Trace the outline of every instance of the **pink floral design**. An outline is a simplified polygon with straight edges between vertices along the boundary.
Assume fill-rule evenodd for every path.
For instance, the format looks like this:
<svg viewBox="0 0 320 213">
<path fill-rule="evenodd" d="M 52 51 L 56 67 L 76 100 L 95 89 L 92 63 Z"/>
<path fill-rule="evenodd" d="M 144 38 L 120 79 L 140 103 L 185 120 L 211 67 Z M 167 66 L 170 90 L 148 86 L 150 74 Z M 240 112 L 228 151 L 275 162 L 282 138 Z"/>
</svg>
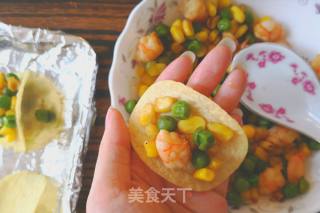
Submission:
<svg viewBox="0 0 320 213">
<path fill-rule="evenodd" d="M 151 18 L 150 16 L 149 23 L 153 26 L 159 24 L 165 17 L 166 11 L 166 7 L 167 9 L 165 2 L 163 2 L 158 8 L 158 4 L 156 0 L 155 3 L 154 8 L 150 8 L 151 11 L 153 12 Z"/>
<path fill-rule="evenodd" d="M 276 118 L 279 119 L 284 119 L 288 122 L 290 123 L 294 123 L 294 121 L 288 117 L 286 113 L 286 109 L 283 107 L 276 108 L 270 104 L 259 104 L 259 107 L 266 113 L 272 115 Z"/>
<path fill-rule="evenodd" d="M 118 102 L 120 105 L 124 106 L 126 102 L 126 98 L 124 97 L 119 97 Z"/>
<path fill-rule="evenodd" d="M 252 89 L 253 91 L 256 87 L 256 83 L 254 82 L 248 82 L 247 88 L 248 86 L 248 92 L 247 96 L 246 96 L 249 101 L 254 101 L 252 94 Z"/>
<path fill-rule="evenodd" d="M 257 62 L 258 66 L 261 68 L 265 68 L 268 62 L 270 62 L 274 64 L 276 64 L 280 62 L 285 59 L 285 56 L 279 52 L 277 51 L 272 51 L 269 53 L 266 51 L 261 51 L 257 54 L 259 55 L 256 55 L 252 53 L 248 53 L 246 59 L 248 61 L 253 61 Z"/>
<path fill-rule="evenodd" d="M 281 53 L 276 51 L 272 51 L 269 55 L 269 57 L 268 55 L 270 61 L 274 64 L 276 64 L 284 59 L 284 57 Z"/>
<path fill-rule="evenodd" d="M 291 80 L 292 84 L 296 86 L 300 84 L 302 84 L 303 88 L 304 91 L 312 95 L 314 95 L 316 94 L 315 87 L 314 83 L 310 80 L 308 79 L 308 75 L 307 73 L 303 71 L 299 71 L 299 65 L 295 63 L 290 64 L 290 68 L 291 67 L 294 74 L 294 75 Z"/>
</svg>

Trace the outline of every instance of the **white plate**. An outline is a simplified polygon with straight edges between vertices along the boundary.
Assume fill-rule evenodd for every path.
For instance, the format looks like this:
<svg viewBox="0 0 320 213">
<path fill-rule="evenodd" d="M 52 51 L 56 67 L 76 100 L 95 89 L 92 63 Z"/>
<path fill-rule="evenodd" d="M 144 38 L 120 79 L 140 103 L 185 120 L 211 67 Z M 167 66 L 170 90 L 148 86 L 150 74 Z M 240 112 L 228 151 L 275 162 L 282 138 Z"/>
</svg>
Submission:
<svg viewBox="0 0 320 213">
<path fill-rule="evenodd" d="M 177 0 L 144 0 L 134 9 L 130 15 L 125 28 L 117 41 L 115 48 L 113 62 L 109 77 L 109 84 L 112 106 L 120 110 L 127 119 L 128 116 L 124 109 L 123 105 L 125 101 L 132 98 L 136 98 L 136 91 L 135 86 L 137 81 L 133 67 L 133 57 L 136 47 L 139 38 L 146 33 L 149 29 L 160 21 L 170 23 L 180 15 L 177 9 Z M 288 40 L 292 47 L 299 55 L 308 60 L 312 59 L 316 54 L 320 53 L 320 0 L 270 0 L 266 1 L 252 0 L 239 0 L 235 3 L 243 3 L 251 7 L 256 14 L 260 16 L 268 15 L 283 24 L 286 29 Z M 254 212 L 252 213 L 273 212 L 286 213 L 290 212 L 299 213 L 314 213 L 320 210 L 320 203 L 317 198 L 320 198 L 320 151 L 311 157 L 307 174 L 307 179 L 311 181 L 311 189 L 307 194 L 291 200 L 281 203 L 266 201 L 262 201 L 257 204 L 243 207 L 239 210 L 232 210 L 232 212 L 241 213 Z"/>
</svg>

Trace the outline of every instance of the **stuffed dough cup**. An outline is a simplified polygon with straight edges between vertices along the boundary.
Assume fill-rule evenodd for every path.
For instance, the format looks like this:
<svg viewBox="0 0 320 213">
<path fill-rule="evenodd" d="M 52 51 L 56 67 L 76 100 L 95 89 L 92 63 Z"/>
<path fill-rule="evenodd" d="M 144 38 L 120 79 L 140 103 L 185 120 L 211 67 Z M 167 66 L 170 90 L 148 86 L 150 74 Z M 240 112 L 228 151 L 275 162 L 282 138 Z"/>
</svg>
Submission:
<svg viewBox="0 0 320 213">
<path fill-rule="evenodd" d="M 180 187 L 192 188 L 197 191 L 207 191 L 216 187 L 228 178 L 240 165 L 247 153 L 248 147 L 248 141 L 246 136 L 239 124 L 222 109 L 209 98 L 182 84 L 172 81 L 161 81 L 151 86 L 140 99 L 132 113 L 129 120 L 129 125 L 132 145 L 135 151 L 148 167 L 168 181 Z"/>
</svg>

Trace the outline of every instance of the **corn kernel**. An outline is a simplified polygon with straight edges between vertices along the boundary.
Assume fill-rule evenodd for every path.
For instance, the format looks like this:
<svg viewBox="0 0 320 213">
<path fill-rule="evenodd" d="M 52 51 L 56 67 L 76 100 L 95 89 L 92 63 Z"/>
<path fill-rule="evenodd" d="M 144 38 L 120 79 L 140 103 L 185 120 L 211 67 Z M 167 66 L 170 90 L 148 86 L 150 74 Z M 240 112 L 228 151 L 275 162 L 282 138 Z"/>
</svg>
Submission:
<svg viewBox="0 0 320 213">
<path fill-rule="evenodd" d="M 192 37 L 194 35 L 194 31 L 193 26 L 191 21 L 187 19 L 185 19 L 184 21 L 183 19 L 182 25 L 184 34 L 188 37 Z"/>
<path fill-rule="evenodd" d="M 18 90 L 19 82 L 16 78 L 12 77 L 11 77 L 7 80 L 8 82 L 8 87 L 11 91 L 15 91 L 14 92 Z"/>
<path fill-rule="evenodd" d="M 268 153 L 262 148 L 261 147 L 257 147 L 255 151 L 255 155 L 260 159 L 266 161 L 268 160 Z"/>
<path fill-rule="evenodd" d="M 156 119 L 156 114 L 154 110 L 154 108 L 152 104 L 147 104 L 143 107 L 140 117 L 140 124 L 144 126 L 146 126 L 146 125 L 155 123 Z"/>
<path fill-rule="evenodd" d="M 209 36 L 209 32 L 208 29 L 204 29 L 202 30 L 195 35 L 196 39 L 202 42 L 206 42 L 207 41 Z"/>
<path fill-rule="evenodd" d="M 318 55 L 311 61 L 311 65 L 313 69 L 317 71 L 317 69 L 320 69 L 320 54 Z"/>
<path fill-rule="evenodd" d="M 142 77 L 145 72 L 145 68 L 144 65 L 139 63 L 140 64 L 138 64 L 135 66 L 135 70 L 136 74 L 140 77 Z"/>
<path fill-rule="evenodd" d="M 142 84 L 149 86 L 154 82 L 156 78 L 151 76 L 147 74 L 144 74 L 141 78 L 140 80 Z"/>
<path fill-rule="evenodd" d="M 183 48 L 182 44 L 175 42 L 171 44 L 171 51 L 176 54 L 180 54 L 183 50 Z"/>
<path fill-rule="evenodd" d="M 193 134 L 196 130 L 197 129 L 201 127 L 201 128 L 205 128 L 206 123 L 205 119 L 199 116 L 192 116 L 185 120 L 180 120 L 178 123 L 178 128 L 182 133 L 189 134 Z"/>
<path fill-rule="evenodd" d="M 138 96 L 141 97 L 148 88 L 148 86 L 143 84 L 140 84 L 138 88 Z"/>
<path fill-rule="evenodd" d="M 209 41 L 211 42 L 215 42 L 217 40 L 218 36 L 218 34 L 219 34 L 217 30 L 214 30 L 210 32 L 209 37 Z"/>
<path fill-rule="evenodd" d="M 6 111 L 5 109 L 1 108 L 0 109 L 0 116 L 4 116 Z"/>
<path fill-rule="evenodd" d="M 212 1 L 208 1 L 207 4 L 207 9 L 208 11 L 210 16 L 212 17 L 216 16 L 217 12 L 217 7 Z"/>
<path fill-rule="evenodd" d="M 255 134 L 255 127 L 252 125 L 244 125 L 242 128 L 246 135 L 249 140 L 253 139 Z"/>
<path fill-rule="evenodd" d="M 245 20 L 245 14 L 240 8 L 240 7 L 234 5 L 234 7 L 233 5 L 230 9 L 234 19 L 239 23 L 243 23 Z"/>
<path fill-rule="evenodd" d="M 234 136 L 234 131 L 228 127 L 222 124 L 218 123 L 209 123 L 207 126 L 207 127 L 213 134 L 215 138 L 222 142 L 227 142 L 231 140 Z"/>
<path fill-rule="evenodd" d="M 147 72 L 149 76 L 154 77 L 155 77 L 159 76 L 162 71 L 163 71 L 166 66 L 166 64 L 162 63 L 152 63 L 151 65 L 147 67 L 146 72 Z"/>
<path fill-rule="evenodd" d="M 231 4 L 231 0 L 220 0 L 218 1 L 219 5 L 220 8 L 229 7 Z"/>
<path fill-rule="evenodd" d="M 200 49 L 196 54 L 197 57 L 199 58 L 203 57 L 207 54 L 208 50 L 208 48 L 206 46 L 202 45 Z"/>
<path fill-rule="evenodd" d="M 183 32 L 182 21 L 179 19 L 175 21 L 172 25 L 170 29 L 171 34 L 174 40 L 178 43 L 183 43 L 185 41 L 185 37 Z"/>
<path fill-rule="evenodd" d="M 208 167 L 209 168 L 213 170 L 214 170 L 218 169 L 221 165 L 221 162 L 220 162 L 216 160 L 212 159 Z"/>
<path fill-rule="evenodd" d="M 16 140 L 16 130 L 14 128 L 10 128 L 4 127 L 0 129 L 0 135 L 6 136 L 5 137 L 6 141 L 8 142 L 12 142 Z"/>
<path fill-rule="evenodd" d="M 238 38 L 242 37 L 248 30 L 248 26 L 246 25 L 241 25 L 235 34 L 235 37 Z"/>
<path fill-rule="evenodd" d="M 13 110 L 9 110 L 8 111 L 7 110 L 5 114 L 7 115 L 5 116 L 15 115 L 15 111 Z"/>
<path fill-rule="evenodd" d="M 213 181 L 215 177 L 215 175 L 214 171 L 211 170 L 207 168 L 202 168 L 197 170 L 196 170 L 193 175 L 194 178 L 200 180 L 204 181 L 209 182 Z"/>
<path fill-rule="evenodd" d="M 155 110 L 156 112 L 160 112 L 162 113 L 171 111 L 171 108 L 172 106 L 175 102 L 176 101 L 175 98 L 169 97 L 160 97 L 155 100 Z"/>
<path fill-rule="evenodd" d="M 155 141 L 153 140 L 151 141 L 146 141 L 144 142 L 144 146 L 146 153 L 147 157 L 152 158 L 157 157 L 158 155 L 158 154 Z"/>
<path fill-rule="evenodd" d="M 17 99 L 16 95 L 15 97 L 14 95 L 11 99 L 11 110 L 15 110 Z"/>
<path fill-rule="evenodd" d="M 0 73 L 0 90 L 3 90 L 5 87 L 6 82 L 4 73 Z"/>
<path fill-rule="evenodd" d="M 155 139 L 159 131 L 156 125 L 154 124 L 149 124 L 145 127 L 145 131 L 148 137 L 153 140 Z"/>
<path fill-rule="evenodd" d="M 272 20 L 270 16 L 265 16 L 261 18 L 260 17 L 260 22 L 263 22 Z"/>
<path fill-rule="evenodd" d="M 229 31 L 230 33 L 235 34 L 236 34 L 237 31 L 239 27 L 238 23 L 234 20 L 232 20 L 231 23 L 231 27 Z"/>
</svg>

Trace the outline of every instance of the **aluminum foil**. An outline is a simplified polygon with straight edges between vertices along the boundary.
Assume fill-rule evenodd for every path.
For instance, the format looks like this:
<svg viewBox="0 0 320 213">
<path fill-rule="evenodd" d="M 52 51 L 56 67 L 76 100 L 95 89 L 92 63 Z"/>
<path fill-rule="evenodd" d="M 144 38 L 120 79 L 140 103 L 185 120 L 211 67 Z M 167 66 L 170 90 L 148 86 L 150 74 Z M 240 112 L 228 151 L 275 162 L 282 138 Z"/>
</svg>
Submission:
<svg viewBox="0 0 320 213">
<path fill-rule="evenodd" d="M 10 174 L 16 171 L 26 170 L 39 173 L 53 178 L 59 184 L 59 196 L 58 200 L 59 204 L 58 212 L 74 212 L 81 187 L 81 176 L 82 162 L 87 146 L 89 138 L 89 133 L 95 117 L 95 104 L 93 100 L 97 70 L 96 55 L 94 51 L 86 41 L 81 38 L 60 32 L 41 29 L 35 29 L 12 26 L 0 22 L 0 71 L 5 72 L 14 72 L 19 73 L 29 70 L 44 74 L 51 79 L 65 96 L 64 130 L 58 138 L 54 140 L 41 150 L 25 153 L 16 153 L 10 150 L 6 150 L 0 147 L 0 178 Z"/>
</svg>

